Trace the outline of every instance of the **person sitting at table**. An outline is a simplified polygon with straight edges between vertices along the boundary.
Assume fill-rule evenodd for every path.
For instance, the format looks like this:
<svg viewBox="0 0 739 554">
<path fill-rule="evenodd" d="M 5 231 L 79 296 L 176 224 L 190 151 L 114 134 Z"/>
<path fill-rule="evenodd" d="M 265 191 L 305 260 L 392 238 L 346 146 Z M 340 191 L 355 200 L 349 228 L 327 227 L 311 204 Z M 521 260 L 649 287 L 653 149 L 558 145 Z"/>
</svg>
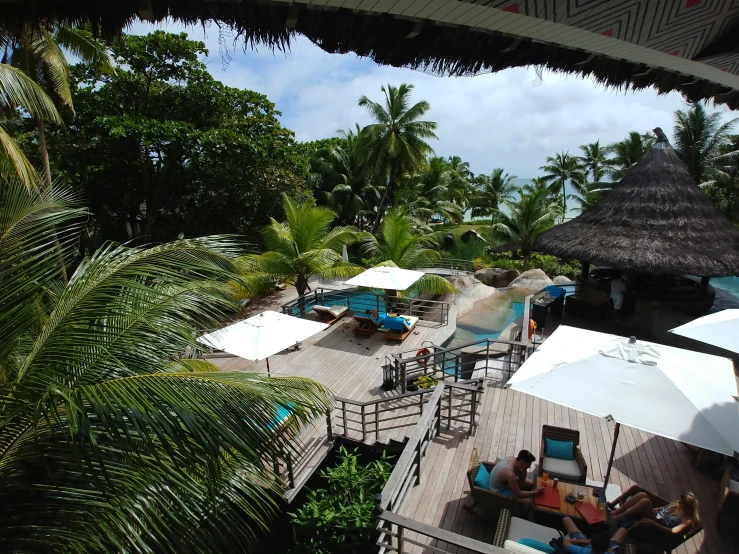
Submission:
<svg viewBox="0 0 739 554">
<path fill-rule="evenodd" d="M 534 484 L 532 480 L 527 478 L 527 472 L 536 458 L 528 450 L 521 450 L 516 457 L 504 458 L 497 463 L 490 472 L 489 485 L 491 490 L 507 496 L 513 497 L 526 507 L 531 505 L 533 497 L 543 494 L 544 487 L 534 490 Z"/>
<path fill-rule="evenodd" d="M 590 539 L 583 533 L 579 529 L 570 517 L 564 517 L 563 522 L 567 535 L 564 540 L 563 545 L 568 554 L 623 554 L 625 541 L 627 536 L 627 530 L 622 528 L 617 530 L 612 536 L 609 532 L 603 532 L 593 535 Z"/>
<path fill-rule="evenodd" d="M 698 510 L 698 500 L 693 492 L 681 493 L 678 500 L 660 508 L 654 507 L 648 494 L 639 485 L 634 485 L 607 506 L 612 509 L 609 516 L 615 521 L 621 523 L 623 527 L 628 527 L 640 521 L 646 525 L 653 525 L 662 529 L 666 528 L 676 535 L 701 525 Z"/>
</svg>

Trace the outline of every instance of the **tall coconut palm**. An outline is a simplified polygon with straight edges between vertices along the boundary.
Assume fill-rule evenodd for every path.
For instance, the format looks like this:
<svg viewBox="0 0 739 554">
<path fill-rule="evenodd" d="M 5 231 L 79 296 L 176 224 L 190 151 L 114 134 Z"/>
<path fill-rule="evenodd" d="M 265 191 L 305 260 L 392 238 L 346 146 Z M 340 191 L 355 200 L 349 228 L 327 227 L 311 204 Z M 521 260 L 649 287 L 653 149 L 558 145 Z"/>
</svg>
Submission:
<svg viewBox="0 0 739 554">
<path fill-rule="evenodd" d="M 514 182 L 517 177 L 504 172 L 504 168 L 494 168 L 490 176 L 484 175 L 479 175 L 475 177 L 474 183 L 476 189 L 473 193 L 471 201 L 472 205 L 472 217 L 484 216 L 495 216 L 501 203 L 511 199 L 516 190 L 516 187 Z M 491 221 L 491 226 L 494 221 L 494 217 Z"/>
<path fill-rule="evenodd" d="M 60 282 L 54 256 L 48 256 L 50 231 L 55 229 L 62 250 L 74 250 L 86 216 L 72 193 L 55 184 L 53 189 L 31 190 L 14 181 L 0 189 L 0 390 L 0 524 L 5 552 L 254 552 L 258 536 L 279 509 L 273 498 L 285 488 L 268 461 L 274 456 L 283 460 L 298 430 L 331 407 L 329 391 L 315 382 L 298 378 L 267 378 L 255 374 L 225 372 L 204 360 L 182 359 L 182 353 L 197 346 L 193 329 L 216 326 L 234 306 L 225 297 L 226 280 L 239 279 L 233 261 L 242 248 L 231 238 L 217 237 L 181 241 L 149 248 L 132 248 L 109 243 L 81 264 L 66 285 Z M 274 418 L 289 405 L 291 414 L 276 433 Z"/>
<path fill-rule="evenodd" d="M 545 172 L 544 179 L 551 183 L 550 188 L 555 192 L 561 191 L 562 207 L 562 219 L 566 218 L 567 208 L 567 197 L 566 186 L 568 182 L 575 192 L 582 192 L 586 179 L 584 167 L 576 156 L 573 156 L 566 152 L 562 152 L 553 157 L 547 157 L 547 164 L 539 168 Z"/>
<path fill-rule="evenodd" d="M 612 168 L 610 172 L 610 177 L 615 181 L 620 181 L 626 174 L 654 145 L 655 141 L 655 137 L 650 133 L 641 134 L 633 130 L 626 139 L 615 143 L 609 146 L 608 149 L 613 155 L 610 164 Z"/>
<path fill-rule="evenodd" d="M 5 33 L 5 44 L 0 43 L 0 49 L 5 51 L 9 64 L 21 70 L 45 90 L 47 94 L 65 109 L 73 113 L 72 97 L 68 82 L 69 68 L 64 49 L 70 52 L 90 66 L 105 71 L 114 71 L 113 63 L 104 45 L 94 39 L 88 31 L 67 26 L 38 24 L 34 25 L 27 25 L 15 32 L 11 31 Z M 38 133 L 39 149 L 46 186 L 51 187 L 52 179 L 46 142 L 45 119 L 42 114 L 34 115 Z M 59 118 L 52 118 L 52 122 L 57 122 Z"/>
<path fill-rule="evenodd" d="M 356 130 L 341 131 L 345 142 L 343 146 L 334 145 L 318 152 L 311 162 L 311 183 L 328 206 L 336 212 L 340 223 L 346 225 L 357 223 L 370 213 L 369 208 L 379 202 L 379 194 L 377 188 L 373 186 L 359 145 L 360 130 L 358 124 Z"/>
<path fill-rule="evenodd" d="M 454 201 L 463 198 L 467 183 L 457 172 L 453 171 L 449 163 L 444 158 L 434 157 L 429 160 L 427 167 L 420 173 L 405 176 L 399 189 L 396 203 L 405 210 L 407 214 L 417 218 L 421 221 L 426 222 L 434 215 L 439 215 L 453 222 L 461 222 L 463 218 L 463 207 Z"/>
<path fill-rule="evenodd" d="M 8 117 L 10 113 L 18 109 L 25 110 L 35 118 L 46 119 L 57 122 L 62 122 L 61 118 L 51 98 L 27 75 L 22 71 L 6 63 L 0 63 L 0 180 L 9 180 L 15 176 L 28 187 L 34 188 L 39 185 L 39 176 L 20 148 L 13 139 L 3 128 L 2 123 Z M 0 51 L 3 43 L 0 39 Z"/>
<path fill-rule="evenodd" d="M 385 190 L 378 206 L 372 232 L 377 231 L 381 222 L 390 191 L 394 191 L 404 173 L 414 174 L 426 164 L 426 156 L 433 153 L 433 149 L 425 140 L 438 138 L 434 132 L 437 126 L 435 122 L 420 119 L 430 110 L 430 104 L 424 100 L 410 106 L 413 85 L 401 84 L 398 88 L 391 85 L 381 87 L 385 97 L 384 104 L 377 103 L 364 96 L 359 99 L 359 106 L 366 108 L 375 122 L 364 129 L 364 143 L 370 164 L 377 176 L 387 176 Z"/>
<path fill-rule="evenodd" d="M 580 162 L 586 171 L 590 173 L 591 181 L 597 183 L 601 181 L 606 174 L 611 170 L 609 156 L 609 149 L 600 145 L 599 141 L 579 146 L 584 155 L 579 157 Z"/>
<path fill-rule="evenodd" d="M 708 113 L 702 103 L 698 102 L 686 111 L 678 109 L 675 113 L 675 119 L 673 147 L 678 155 L 685 164 L 696 183 L 700 184 L 708 180 L 714 160 L 721 152 L 722 148 L 730 142 L 730 132 L 737 119 L 733 119 L 725 123 L 721 124 L 721 112 Z"/>
<path fill-rule="evenodd" d="M 546 189 L 539 189 L 528 194 L 522 191 L 519 201 L 509 201 L 505 203 L 507 210 L 499 212 L 499 216 L 493 226 L 493 231 L 499 234 L 508 242 L 517 244 L 521 250 L 525 270 L 529 269 L 529 259 L 536 237 L 542 232 L 552 227 L 560 212 L 559 204 Z"/>
<path fill-rule="evenodd" d="M 362 236 L 352 227 L 331 227 L 336 215 L 330 208 L 316 206 L 313 200 L 300 203 L 283 194 L 283 205 L 286 221 L 280 223 L 274 219 L 261 233 L 268 252 L 258 255 L 248 255 L 241 260 L 242 266 L 250 272 L 292 284 L 296 287 L 299 297 L 303 297 L 310 290 L 309 279 L 314 275 L 329 278 L 344 278 L 354 276 L 362 272 L 363 268 L 342 261 L 342 248 L 357 241 Z M 301 302 L 301 314 L 304 308 Z"/>
<path fill-rule="evenodd" d="M 411 270 L 426 267 L 434 267 L 442 257 L 436 248 L 438 244 L 434 235 L 426 235 L 415 229 L 412 221 L 403 210 L 395 208 L 387 214 L 377 235 L 369 235 L 363 238 L 360 243 L 364 253 L 375 261 L 377 266 L 393 266 Z M 409 289 L 405 293 L 411 297 L 421 293 L 438 294 L 455 291 L 454 287 L 445 279 L 436 275 L 426 274 Z M 389 291 L 390 296 L 394 295 L 396 291 Z"/>
</svg>

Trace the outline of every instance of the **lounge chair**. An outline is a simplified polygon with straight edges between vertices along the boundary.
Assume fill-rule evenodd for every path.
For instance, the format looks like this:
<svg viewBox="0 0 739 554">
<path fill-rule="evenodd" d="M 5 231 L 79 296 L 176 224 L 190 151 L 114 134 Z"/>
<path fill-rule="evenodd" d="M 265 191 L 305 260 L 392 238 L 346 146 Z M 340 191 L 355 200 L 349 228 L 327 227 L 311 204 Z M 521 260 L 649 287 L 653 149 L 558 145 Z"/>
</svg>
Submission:
<svg viewBox="0 0 739 554">
<path fill-rule="evenodd" d="M 403 341 L 411 332 L 419 320 L 419 317 L 407 316 L 390 316 L 388 315 L 383 322 L 383 326 L 387 331 L 387 338 Z"/>
<path fill-rule="evenodd" d="M 540 453 L 541 457 L 540 472 L 546 471 L 550 478 L 557 478 L 562 481 L 586 484 L 587 466 L 579 446 L 580 432 L 575 430 L 547 425 L 542 425 Z M 547 440 L 572 443 L 572 451 L 547 452 Z M 552 443 L 553 448 L 559 446 L 561 451 L 562 444 Z"/>
<path fill-rule="evenodd" d="M 363 314 L 354 314 L 354 319 L 358 324 L 354 331 L 355 335 L 369 336 L 382 325 L 386 317 L 386 314 L 381 312 L 373 311 L 371 314 L 370 312 Z"/>
<path fill-rule="evenodd" d="M 326 323 L 330 325 L 344 316 L 348 310 L 348 307 L 339 305 L 335 305 L 330 307 L 318 305 L 314 305 L 313 310 L 318 316 L 319 321 Z"/>
</svg>

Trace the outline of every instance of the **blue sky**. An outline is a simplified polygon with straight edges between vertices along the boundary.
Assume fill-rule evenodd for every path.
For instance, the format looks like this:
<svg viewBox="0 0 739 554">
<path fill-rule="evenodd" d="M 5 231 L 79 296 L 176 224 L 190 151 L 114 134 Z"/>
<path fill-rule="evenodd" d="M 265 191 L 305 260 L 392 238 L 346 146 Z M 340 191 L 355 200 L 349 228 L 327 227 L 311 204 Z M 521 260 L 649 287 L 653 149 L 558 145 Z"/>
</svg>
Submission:
<svg viewBox="0 0 739 554">
<path fill-rule="evenodd" d="M 222 37 L 231 59 L 225 69 L 223 56 L 219 51 L 219 32 L 216 26 L 185 28 L 179 25 L 139 23 L 130 28 L 129 33 L 144 34 L 156 28 L 174 32 L 186 31 L 192 39 L 203 40 L 210 52 L 205 62 L 214 77 L 231 86 L 250 89 L 266 94 L 282 113 L 282 123 L 295 132 L 297 139 L 304 141 L 334 136 L 337 130 L 353 127 L 355 122 L 365 125 L 370 121 L 364 110 L 356 105 L 360 96 L 365 95 L 377 101 L 382 100 L 381 85 L 407 83 L 415 84 L 414 99 L 426 99 L 432 106 L 427 118 L 438 123 L 438 140 L 431 142 L 438 156 L 458 155 L 469 162 L 474 173 L 488 173 L 497 166 L 523 179 L 538 176 L 547 156 L 562 151 L 579 154 L 579 145 L 598 140 L 605 144 L 620 140 L 631 130 L 645 132 L 659 125 L 671 137 L 674 110 L 686 107 L 679 94 L 659 95 L 652 89 L 636 92 L 607 89 L 587 79 L 545 72 L 542 84 L 537 84 L 534 69 L 519 68 L 468 78 L 438 77 L 406 69 L 381 66 L 353 55 L 330 55 L 302 37 L 295 40 L 289 53 L 273 52 L 266 48 L 244 50 L 243 43 L 227 36 Z M 718 108 L 726 120 L 739 117 L 739 113 Z"/>
</svg>

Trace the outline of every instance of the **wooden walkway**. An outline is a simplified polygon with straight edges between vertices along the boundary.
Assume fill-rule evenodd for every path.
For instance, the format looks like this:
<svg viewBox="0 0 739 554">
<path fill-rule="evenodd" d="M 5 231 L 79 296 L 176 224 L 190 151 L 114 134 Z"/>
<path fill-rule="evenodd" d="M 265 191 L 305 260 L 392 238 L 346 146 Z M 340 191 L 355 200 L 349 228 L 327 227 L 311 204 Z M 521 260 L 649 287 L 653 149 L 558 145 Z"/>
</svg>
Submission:
<svg viewBox="0 0 739 554">
<path fill-rule="evenodd" d="M 483 461 L 513 455 L 524 447 L 538 457 L 541 427 L 546 423 L 580 430 L 582 451 L 588 465 L 588 478 L 602 483 L 613 434 L 613 425 L 601 419 L 524 394 L 488 384 L 482 400 L 480 426 L 472 438 L 462 430 L 442 432 L 429 450 L 423 466 L 420 484 L 412 490 L 399 513 L 415 520 L 486 542 L 492 542 L 495 526 L 494 517 L 482 512 L 476 517 L 462 508 L 468 501 L 467 468 L 473 448 L 477 448 Z M 620 486 L 624 490 L 636 482 L 665 498 L 674 499 L 683 491 L 694 491 L 698 497 L 705 530 L 675 551 L 675 554 L 723 554 L 739 552 L 739 546 L 720 534 L 716 527 L 717 496 L 719 483 L 697 471 L 690 463 L 690 455 L 680 443 L 623 426 L 616 452 L 611 482 Z M 417 546 L 414 552 L 432 551 Z"/>
</svg>

